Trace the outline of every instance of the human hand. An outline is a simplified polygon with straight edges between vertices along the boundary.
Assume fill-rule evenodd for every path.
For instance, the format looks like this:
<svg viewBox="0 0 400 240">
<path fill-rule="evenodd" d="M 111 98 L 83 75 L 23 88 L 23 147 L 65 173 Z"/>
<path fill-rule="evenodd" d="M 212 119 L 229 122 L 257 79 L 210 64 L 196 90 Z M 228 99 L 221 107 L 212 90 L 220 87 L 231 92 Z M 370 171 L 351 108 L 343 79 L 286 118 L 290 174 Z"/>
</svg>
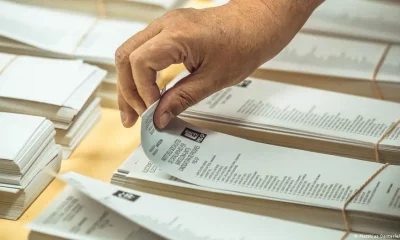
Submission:
<svg viewBox="0 0 400 240">
<path fill-rule="evenodd" d="M 121 121 L 125 127 L 131 127 L 148 107 L 160 98 L 160 92 L 156 82 L 156 73 L 173 64 L 182 63 L 191 73 L 164 94 L 156 110 L 154 118 L 155 123 L 158 128 L 164 128 L 173 117 L 212 94 L 222 89 L 236 84 L 243 80 L 262 64 L 275 56 L 288 44 L 322 0 L 231 0 L 228 4 L 218 7 L 199 10 L 193 9 L 181 9 L 172 11 L 151 23 L 147 28 L 128 39 L 116 52 L 116 63 L 118 78 L 118 101 L 121 114 Z"/>
</svg>

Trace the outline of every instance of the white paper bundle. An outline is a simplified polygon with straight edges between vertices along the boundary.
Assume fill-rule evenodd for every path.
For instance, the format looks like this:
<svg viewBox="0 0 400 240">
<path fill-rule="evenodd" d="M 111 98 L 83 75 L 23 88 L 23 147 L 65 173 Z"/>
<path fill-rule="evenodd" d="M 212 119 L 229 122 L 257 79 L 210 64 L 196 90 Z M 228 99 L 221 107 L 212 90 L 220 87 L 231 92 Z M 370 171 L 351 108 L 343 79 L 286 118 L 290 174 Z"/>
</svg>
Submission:
<svg viewBox="0 0 400 240">
<path fill-rule="evenodd" d="M 115 64 L 115 52 L 120 45 L 133 35 L 147 26 L 145 22 L 111 19 L 103 19 L 95 16 L 77 12 L 73 12 L 51 8 L 40 7 L 28 4 L 20 4 L 8 1 L 0 1 L 0 51 L 16 54 L 63 58 L 77 58 L 98 65 L 102 68 L 107 69 L 110 73 L 100 91 L 98 95 L 102 98 L 103 106 L 117 107 Z M 90 2 L 95 3 L 96 1 L 87 0 L 83 1 L 73 1 L 65 1 L 63 2 L 69 6 L 83 5 Z M 118 5 L 124 1 L 112 1 Z M 103 90 L 105 88 L 111 88 L 111 91 Z M 62 1 L 48 1 L 54 3 Z"/>
<path fill-rule="evenodd" d="M 62 60 L 16 55 L 4 54 L 0 54 L 0 69 L 3 69 L 0 75 L 0 111 L 10 112 L 41 116 L 45 117 L 54 122 L 57 132 L 56 141 L 65 147 L 64 157 L 67 157 L 100 117 L 99 99 L 95 98 L 95 93 L 102 80 L 107 75 L 105 71 L 97 67 L 84 63 L 80 60 Z"/>
<path fill-rule="evenodd" d="M 221 90 L 197 104 L 189 108 L 179 116 L 191 123 L 221 132 L 262 142 L 330 154 L 356 158 L 364 160 L 375 161 L 374 149 L 380 137 L 400 119 L 400 104 L 338 93 L 280 83 L 252 78 L 249 78 L 235 86 Z M 400 126 L 396 126 L 379 146 L 382 162 L 389 162 L 393 164 L 400 164 Z M 170 86 L 183 77 L 187 72 L 172 81 Z"/>
<path fill-rule="evenodd" d="M 345 0 L 337 0 L 333 1 L 324 1 L 313 13 L 302 29 L 302 31 L 353 38 L 400 44 L 400 6 L 395 4 L 391 4 L 386 1 Z"/>
<path fill-rule="evenodd" d="M 141 115 L 141 143 L 144 154 L 155 166 L 169 175 L 212 192 L 225 191 L 233 195 L 247 195 L 265 200 L 264 209 L 272 214 L 282 213 L 283 217 L 291 217 L 297 221 L 308 221 L 308 223 L 328 227 L 345 229 L 349 232 L 353 231 L 375 234 L 396 234 L 400 225 L 400 215 L 399 192 L 392 190 L 399 188 L 400 166 L 364 161 L 324 154 L 310 152 L 260 143 L 206 129 L 186 122 L 178 118 L 173 118 L 168 126 L 160 131 L 154 124 L 154 114 L 159 102 L 158 100 Z M 205 101 L 209 105 L 225 104 L 234 102 L 234 90 L 223 97 L 218 96 Z M 386 134 L 381 146 L 392 146 L 395 150 L 398 142 L 391 134 Z M 336 114 L 327 118 L 335 121 L 322 123 L 339 125 L 334 116 L 346 117 L 346 112 L 341 112 L 341 116 Z M 255 106 L 247 108 L 237 102 L 235 106 L 240 109 L 250 111 L 260 109 Z M 269 92 L 259 85 L 253 85 L 267 96 Z M 316 114 L 320 106 L 315 104 L 313 111 L 307 112 Z M 252 83 L 247 82 L 235 87 L 249 87 Z M 281 114 L 287 117 L 291 110 L 287 108 Z M 382 151 L 376 153 L 377 159 L 381 161 Z M 186 196 L 190 193 L 191 189 L 185 189 Z M 205 197 L 215 199 L 212 193 Z M 145 163 L 148 169 L 155 169 L 150 165 Z M 325 128 L 325 134 L 330 133 L 329 128 Z M 282 92 L 275 92 L 275 99 Z M 280 100 L 285 106 L 288 101 Z M 345 102 L 350 108 L 353 103 Z M 331 103 L 331 110 L 336 110 Z M 362 140 L 367 141 L 365 134 Z M 283 210 L 290 214 L 284 215 Z M 385 106 L 380 110 L 385 112 Z M 313 96 L 309 90 L 309 97 Z M 241 95 L 250 96 L 242 92 Z M 236 119 L 237 124 L 242 121 Z M 345 139 L 339 141 L 347 143 Z M 271 91 L 276 90 L 269 86 Z M 317 135 L 318 131 L 311 134 Z M 305 115 L 299 117 L 304 119 Z"/>
<path fill-rule="evenodd" d="M 208 239 L 229 240 L 250 239 L 254 240 L 275 239 L 281 240 L 290 239 L 308 240 L 313 239 L 338 239 L 345 233 L 341 231 L 322 228 L 236 211 L 176 200 L 112 185 L 74 173 L 70 172 L 59 176 L 62 180 L 66 181 L 69 185 L 46 210 L 27 227 L 32 230 L 29 239 L 75 239 L 79 240 L 92 239 L 160 240 L 164 239 L 177 240 L 199 240 Z M 350 234 L 347 239 L 355 239 L 358 235 Z M 60 214 L 70 216 L 69 218 L 61 218 Z M 74 211 L 77 207 L 80 211 Z"/>
<path fill-rule="evenodd" d="M 24 52 L 30 49 L 38 54 L 42 51 L 52 52 L 55 56 L 70 57 L 74 57 L 97 63 L 109 64 L 114 65 L 115 50 L 125 41 L 137 32 L 145 28 L 147 24 L 133 21 L 126 21 L 111 19 L 99 19 L 93 16 L 70 12 L 14 3 L 6 1 L 0 1 L 0 36 L 10 39 L 4 45 L 0 43 L 0 46 L 5 46 L 1 50 L 17 51 L 23 49 Z"/>
<path fill-rule="evenodd" d="M 19 218 L 24 211 L 50 182 L 54 178 L 45 173 L 45 167 L 50 168 L 53 172 L 58 172 L 61 160 L 61 150 L 60 146 L 56 145 L 54 139 L 55 133 L 53 124 L 48 120 L 42 117 L 10 113 L 0 112 L 0 218 L 15 219 Z"/>
<path fill-rule="evenodd" d="M 322 36 L 302 33 L 298 33 L 288 46 L 282 50 L 279 54 L 269 61 L 261 66 L 253 75 L 260 78 L 332 91 L 393 101 L 400 102 L 400 45 L 391 45 L 380 43 L 375 43 L 358 40 L 342 39 L 335 37 Z"/>
<path fill-rule="evenodd" d="M 270 155 L 263 155 L 264 161 L 259 164 L 260 168 L 254 173 L 250 172 L 249 180 L 234 182 L 237 174 L 246 178 L 247 174 L 241 174 L 243 169 L 250 168 L 250 164 L 245 159 L 236 162 L 229 168 L 218 173 L 213 171 L 214 166 L 225 168 L 216 162 L 202 168 L 209 172 L 205 177 L 183 171 L 185 178 L 178 178 L 163 171 L 147 157 L 140 145 L 132 154 L 113 174 L 111 183 L 132 189 L 172 198 L 241 211 L 330 228 L 345 229 L 344 219 L 341 213 L 341 209 L 347 197 L 365 181 L 373 172 L 373 165 L 378 168 L 379 164 L 365 162 L 343 158 L 288 149 L 287 157 L 293 152 L 292 160 L 283 159 L 285 154 L 278 155 L 271 148 Z M 352 229 L 359 232 L 381 234 L 390 232 L 395 233 L 395 228 L 389 230 L 390 226 L 399 225 L 399 201 L 396 200 L 399 195 L 394 191 L 386 192 L 386 187 L 394 188 L 397 180 L 396 174 L 389 176 L 385 173 L 373 183 L 353 202 L 348 211 Z M 244 194 L 238 190 L 240 186 L 244 186 L 248 189 L 255 190 L 259 189 L 265 194 Z M 234 185 L 238 191 L 225 191 L 217 188 L 223 182 Z M 208 187 L 190 183 L 189 179 L 211 183 Z M 380 210 L 372 206 L 370 200 L 379 201 Z M 389 166 L 388 172 L 400 170 L 398 166 Z M 365 212 L 355 210 L 355 205 L 363 205 Z M 386 211 L 397 215 L 397 219 L 387 216 Z M 350 174 L 353 167 L 357 168 L 357 173 Z M 375 196 L 371 197 L 370 188 L 374 190 Z M 322 164 L 309 164 L 315 160 Z M 204 159 L 204 156 L 194 155 L 200 159 Z M 217 177 L 212 181 L 213 177 L 222 174 L 221 178 Z M 263 170 L 260 166 L 270 165 Z M 223 156 L 216 154 L 216 159 Z M 196 164 L 190 161 L 189 165 Z M 193 169 L 197 166 L 188 166 Z M 258 174 L 261 178 L 256 179 Z M 261 148 L 258 154 L 262 153 Z M 338 180 L 337 176 L 342 176 Z M 177 159 L 182 155 L 178 155 Z"/>
</svg>

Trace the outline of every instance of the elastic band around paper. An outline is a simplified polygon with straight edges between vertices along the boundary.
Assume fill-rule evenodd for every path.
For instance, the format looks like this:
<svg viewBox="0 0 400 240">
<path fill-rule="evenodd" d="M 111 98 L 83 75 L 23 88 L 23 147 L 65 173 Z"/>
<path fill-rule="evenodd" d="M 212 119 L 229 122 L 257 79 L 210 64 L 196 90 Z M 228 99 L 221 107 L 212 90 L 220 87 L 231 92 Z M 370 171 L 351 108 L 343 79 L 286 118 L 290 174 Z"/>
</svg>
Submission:
<svg viewBox="0 0 400 240">
<path fill-rule="evenodd" d="M 107 0 L 97 0 L 97 3 L 98 13 L 101 18 L 106 18 L 107 16 L 107 10 L 105 2 Z"/>
<path fill-rule="evenodd" d="M 73 53 L 75 54 L 77 50 L 82 43 L 90 32 L 91 32 L 96 25 L 99 21 L 98 17 L 90 26 L 87 30 L 81 37 L 76 45 L 74 50 Z"/>
<path fill-rule="evenodd" d="M 375 156 L 375 158 L 376 162 L 380 163 L 379 154 L 379 145 L 385 138 L 387 136 L 400 124 L 400 120 L 399 120 L 393 124 L 380 138 L 374 146 Z"/>
<path fill-rule="evenodd" d="M 388 44 L 385 48 L 381 55 L 379 60 L 374 70 L 371 83 L 371 89 L 375 94 L 377 99 L 383 100 L 384 98 L 379 86 L 376 80 L 376 78 L 383 63 L 391 47 L 391 44 Z"/>
<path fill-rule="evenodd" d="M 18 56 L 19 55 L 16 55 L 10 59 L 4 66 L 4 67 L 0 69 L 0 75 L 16 60 Z"/>
<path fill-rule="evenodd" d="M 346 229 L 346 233 L 342 236 L 341 240 L 343 240 L 349 235 L 351 231 L 350 226 L 347 215 L 346 210 L 347 207 L 350 203 L 367 185 L 377 176 L 388 166 L 391 164 L 387 163 L 383 165 L 369 178 L 367 180 L 362 186 L 347 199 L 342 209 L 342 215 L 344 219 Z M 385 138 L 387 136 L 400 124 L 400 120 L 396 121 L 391 127 L 387 129 L 383 135 L 381 136 L 377 142 L 374 147 L 375 153 L 376 162 L 380 163 L 379 150 L 379 145 Z"/>
<path fill-rule="evenodd" d="M 341 240 L 343 240 L 349 235 L 351 231 L 350 226 L 347 215 L 346 210 L 347 207 L 354 198 L 380 173 L 388 166 L 391 164 L 387 163 L 383 165 L 369 178 L 368 178 L 366 182 L 355 192 L 347 199 L 342 209 L 342 213 L 344 220 L 346 229 L 346 233 L 342 236 Z"/>
</svg>

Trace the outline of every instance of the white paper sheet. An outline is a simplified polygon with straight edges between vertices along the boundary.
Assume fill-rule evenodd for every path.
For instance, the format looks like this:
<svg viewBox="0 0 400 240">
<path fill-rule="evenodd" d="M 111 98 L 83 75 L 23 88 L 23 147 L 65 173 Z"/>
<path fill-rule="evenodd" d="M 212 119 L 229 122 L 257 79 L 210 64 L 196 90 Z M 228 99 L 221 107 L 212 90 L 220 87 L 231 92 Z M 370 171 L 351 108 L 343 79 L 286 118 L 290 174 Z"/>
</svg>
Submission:
<svg viewBox="0 0 400 240">
<path fill-rule="evenodd" d="M 185 115 L 194 112 L 196 116 L 218 118 L 228 121 L 233 121 L 237 124 L 245 124 L 263 129 L 264 128 L 275 129 L 282 132 L 294 132 L 308 136 L 317 136 L 321 138 L 334 139 L 363 143 L 369 143 L 372 147 L 389 127 L 399 119 L 400 113 L 400 104 L 338 93 L 252 78 L 248 78 L 244 81 L 232 87 L 221 90 L 185 111 Z M 385 138 L 381 145 L 400 147 L 400 125 Z M 176 80 L 180 79 L 183 75 L 176 78 Z"/>
<path fill-rule="evenodd" d="M 359 37 L 365 39 L 383 40 L 387 42 L 400 43 L 400 20 L 400 7 L 393 5 L 376 2 L 355 0 L 327 0 L 317 8 L 303 27 L 303 29 L 314 31 L 313 30 L 335 34 L 348 36 Z"/>
<path fill-rule="evenodd" d="M 377 80 L 384 80 L 389 82 L 400 83 L 400 46 L 398 45 L 392 45 L 379 71 L 377 76 Z"/>
<path fill-rule="evenodd" d="M 23 147 L 27 145 L 31 137 L 40 126 L 45 120 L 45 118 L 41 117 L 25 115 L 9 113 L 0 112 L 0 159 L 9 160 L 16 160 L 17 155 L 19 154 Z"/>
<path fill-rule="evenodd" d="M 86 225 L 99 219 L 112 225 L 114 229 L 107 228 L 110 232 L 114 232 L 121 225 L 125 226 L 121 231 L 120 236 L 115 235 L 113 239 L 126 235 L 128 225 L 126 222 L 130 222 L 134 228 L 139 225 L 165 238 L 175 240 L 201 240 L 205 239 L 220 240 L 263 240 L 267 237 L 275 239 L 288 239 L 292 238 L 301 239 L 339 239 L 344 233 L 340 231 L 326 229 L 274 219 L 266 217 L 176 200 L 139 192 L 97 181 L 75 173 L 66 173 L 60 177 L 82 193 L 113 211 L 125 217 L 125 222 L 111 213 L 102 219 L 106 210 L 96 203 L 91 204 L 87 198 L 73 190 L 68 189 L 44 212 L 32 223 L 28 227 L 33 230 L 51 234 L 62 235 L 61 231 L 67 229 L 59 225 L 60 212 L 65 212 L 64 219 L 71 219 L 68 225 L 76 225 L 83 218 L 87 219 L 88 223 L 84 222 L 79 226 L 82 230 L 86 228 Z M 75 233 L 74 237 L 81 239 L 78 234 L 82 236 L 82 233 Z M 64 236 L 72 236 L 70 229 Z M 355 239 L 355 235 L 350 235 L 348 239 Z M 83 207 L 73 207 L 79 204 Z M 86 210 L 87 205 L 92 210 Z M 105 236 L 110 236 L 110 233 L 105 233 Z M 138 236 L 139 240 L 146 239 Z M 99 229 L 98 234 L 104 229 Z M 66 209 L 74 209 L 69 211 Z"/>
<path fill-rule="evenodd" d="M 13 3 L 9 1 L 0 1 L 0 35 L 40 48 L 55 52 L 69 54 L 73 54 L 80 41 L 81 37 L 87 32 L 95 21 L 94 17 L 65 12 L 53 11 L 49 9 L 26 5 Z"/>
<path fill-rule="evenodd" d="M 295 72 L 342 77 L 348 78 L 363 79 L 371 81 L 374 70 L 386 46 L 385 44 L 379 43 L 364 42 L 355 40 L 344 39 L 300 33 L 298 33 L 290 43 L 275 57 L 260 67 L 262 69 L 268 69 Z"/>
<path fill-rule="evenodd" d="M 153 116 L 157 103 L 155 103 L 142 115 L 141 134 L 142 146 L 148 158 L 158 166 L 162 171 L 187 182 L 201 186 L 262 196 L 281 201 L 295 202 L 299 204 L 319 206 L 326 208 L 341 209 L 346 199 L 372 175 L 376 170 L 380 168 L 381 164 L 286 148 L 258 143 L 193 126 L 177 118 L 173 119 L 167 128 L 161 131 L 157 130 L 154 125 Z M 394 205 L 392 200 L 397 198 L 399 193 L 390 189 L 396 189 L 400 187 L 400 166 L 389 166 L 365 188 L 359 196 L 354 199 L 347 209 L 354 211 L 364 211 L 400 217 L 400 206 Z"/>
</svg>

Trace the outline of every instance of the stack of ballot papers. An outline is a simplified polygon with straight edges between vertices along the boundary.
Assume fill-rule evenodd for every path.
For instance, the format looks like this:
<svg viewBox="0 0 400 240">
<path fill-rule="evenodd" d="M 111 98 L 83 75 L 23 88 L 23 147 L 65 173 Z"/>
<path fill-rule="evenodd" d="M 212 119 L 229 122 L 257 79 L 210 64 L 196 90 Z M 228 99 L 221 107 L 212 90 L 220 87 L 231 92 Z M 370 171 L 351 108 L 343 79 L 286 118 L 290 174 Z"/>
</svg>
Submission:
<svg viewBox="0 0 400 240">
<path fill-rule="evenodd" d="M 346 202 L 356 191 L 361 190 L 350 202 L 345 211 L 352 231 L 376 234 L 395 234 L 400 228 L 400 166 L 383 164 L 264 144 L 200 128 L 176 118 L 166 128 L 161 131 L 154 127 L 153 118 L 157 102 L 142 115 L 141 132 L 142 144 L 113 175 L 112 183 L 139 190 L 174 198 L 227 208 L 324 227 L 339 229 L 346 229 L 342 210 Z M 374 173 L 379 173 L 364 188 L 360 188 Z"/>
<path fill-rule="evenodd" d="M 400 5 L 392 3 L 388 1 L 345 0 L 336 0 L 334 1 L 324 1 L 313 13 L 303 27 L 301 31 L 326 34 L 338 36 L 376 41 L 388 43 L 395 43 L 400 44 Z"/>
<path fill-rule="evenodd" d="M 142 22 L 111 19 L 100 19 L 94 16 L 79 13 L 40 7 L 0 0 L 0 51 L 8 53 L 63 58 L 77 58 L 97 65 L 111 71 L 104 85 L 100 90 L 99 96 L 105 96 L 105 105 L 116 104 L 116 91 L 110 92 L 102 91 L 109 86 L 116 89 L 115 66 L 115 53 L 118 47 L 129 38 L 139 31 L 145 28 L 147 24 Z"/>
<path fill-rule="evenodd" d="M 107 72 L 95 66 L 84 63 L 80 60 L 62 60 L 0 53 L 0 111 L 42 116 L 54 122 L 57 132 L 55 138 L 57 143 L 63 146 L 63 157 L 67 158 L 88 132 L 100 118 L 101 113 L 99 104 L 101 100 L 95 97 L 95 92 Z"/>
<path fill-rule="evenodd" d="M 99 17 L 144 21 L 149 22 L 159 17 L 160 17 L 168 11 L 182 7 L 189 1 L 187 0 L 12 0 L 15 2 L 51 8 L 75 11 L 96 15 Z"/>
<path fill-rule="evenodd" d="M 313 226 L 252 214 L 220 208 L 167 198 L 142 192 L 132 190 L 98 181 L 69 171 L 59 177 L 70 185 L 32 222 L 27 226 L 31 231 L 29 239 L 33 240 L 40 239 L 73 239 L 82 240 L 86 239 L 157 240 L 165 239 L 174 240 L 240 240 L 247 239 L 256 240 L 275 239 L 279 240 L 290 239 L 297 239 L 301 240 L 318 239 L 336 240 L 345 235 L 343 231 L 330 229 Z M 363 235 L 352 233 L 345 238 L 351 240 Z M 381 239 L 388 239 L 396 234 L 387 234 Z"/>
<path fill-rule="evenodd" d="M 256 70 L 253 76 L 260 78 L 321 89 L 368 97 L 400 102 L 400 45 L 392 45 L 355 40 L 345 39 L 334 37 L 308 34 L 299 32 L 294 38 L 279 54 Z"/>
<path fill-rule="evenodd" d="M 297 86 L 253 78 L 249 78 L 234 86 L 221 90 L 183 112 L 179 117 L 196 125 L 237 136 L 261 142 L 318 152 L 355 158 L 364 160 L 375 161 L 374 148 L 380 137 L 400 119 L 400 104 L 316 89 Z M 396 126 L 379 145 L 380 159 L 384 163 L 400 164 L 400 126 Z M 183 73 L 170 83 L 169 88 L 188 73 Z"/>
<path fill-rule="evenodd" d="M 115 68 L 115 66 L 105 65 L 100 66 L 107 71 L 107 75 L 106 76 L 101 83 L 98 90 L 97 89 L 96 96 L 101 99 L 101 105 L 102 107 L 119 109 L 118 108 L 117 95 L 117 74 Z"/>
<path fill-rule="evenodd" d="M 0 218 L 13 219 L 18 219 L 50 182 L 54 178 L 45 172 L 45 168 L 51 169 L 54 173 L 59 171 L 61 160 L 61 151 L 60 146 L 56 145 L 54 140 L 55 134 L 54 125 L 48 120 L 42 117 L 10 113 L 0 112 Z"/>
</svg>

